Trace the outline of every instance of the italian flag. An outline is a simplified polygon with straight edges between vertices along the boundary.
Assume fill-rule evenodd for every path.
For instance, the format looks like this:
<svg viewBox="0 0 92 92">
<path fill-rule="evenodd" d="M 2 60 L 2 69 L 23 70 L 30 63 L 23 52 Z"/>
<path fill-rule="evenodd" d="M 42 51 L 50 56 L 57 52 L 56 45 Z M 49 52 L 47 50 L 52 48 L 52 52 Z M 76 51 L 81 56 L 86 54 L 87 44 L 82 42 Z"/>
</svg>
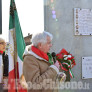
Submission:
<svg viewBox="0 0 92 92">
<path fill-rule="evenodd" d="M 8 92 L 27 92 L 27 90 L 22 88 L 20 85 L 20 84 L 18 79 L 23 78 L 20 76 L 23 76 L 23 57 L 22 57 L 25 50 L 25 44 L 21 29 L 19 21 L 17 12 L 15 4 L 15 1 L 13 0 L 11 0 L 10 5 L 10 13 L 9 28 L 9 49 L 8 53 L 9 57 L 9 72 L 8 83 L 10 88 L 8 88 Z M 14 80 L 15 79 L 17 80 Z"/>
</svg>

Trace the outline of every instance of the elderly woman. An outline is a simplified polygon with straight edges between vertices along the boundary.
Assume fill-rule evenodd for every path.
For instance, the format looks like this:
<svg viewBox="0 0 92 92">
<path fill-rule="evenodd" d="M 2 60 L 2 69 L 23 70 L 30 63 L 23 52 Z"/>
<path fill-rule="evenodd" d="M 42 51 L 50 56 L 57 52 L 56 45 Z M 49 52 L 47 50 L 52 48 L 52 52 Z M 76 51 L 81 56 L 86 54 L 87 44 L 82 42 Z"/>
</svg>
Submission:
<svg viewBox="0 0 92 92">
<path fill-rule="evenodd" d="M 3 85 L 4 80 L 3 82 L 3 80 L 8 78 L 8 55 L 5 55 L 5 51 L 6 43 L 4 39 L 0 38 L 0 87 L 4 86 Z"/>
<path fill-rule="evenodd" d="M 50 83 L 54 82 L 54 84 L 56 79 L 58 72 L 59 74 L 59 64 L 57 60 L 56 63 L 53 62 L 50 54 L 49 51 L 52 46 L 52 42 L 51 44 L 52 38 L 52 34 L 48 33 L 50 32 L 45 32 L 44 30 L 44 32 L 36 34 L 37 35 L 33 36 L 32 40 L 32 44 L 33 44 L 29 50 L 29 52 L 25 54 L 24 55 L 23 71 L 26 81 L 29 85 L 28 86 L 28 90 L 29 88 L 28 92 L 52 92 L 53 90 L 52 85 L 54 85 Z"/>
<path fill-rule="evenodd" d="M 5 40 L 1 38 L 0 39 L 0 83 L 2 83 L 3 79 L 3 54 L 5 50 Z"/>
</svg>

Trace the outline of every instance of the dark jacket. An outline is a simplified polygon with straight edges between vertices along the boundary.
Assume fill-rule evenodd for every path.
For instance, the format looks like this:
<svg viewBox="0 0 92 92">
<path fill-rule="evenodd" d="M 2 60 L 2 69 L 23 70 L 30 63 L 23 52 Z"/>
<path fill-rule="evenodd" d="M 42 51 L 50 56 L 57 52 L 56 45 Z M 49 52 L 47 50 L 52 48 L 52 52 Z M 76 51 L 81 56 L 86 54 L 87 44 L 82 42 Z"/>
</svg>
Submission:
<svg viewBox="0 0 92 92">
<path fill-rule="evenodd" d="M 8 75 L 8 69 L 9 63 L 8 56 L 7 53 L 6 55 L 4 51 L 3 56 L 3 68 L 4 66 L 3 71 L 3 76 L 7 77 Z"/>
</svg>

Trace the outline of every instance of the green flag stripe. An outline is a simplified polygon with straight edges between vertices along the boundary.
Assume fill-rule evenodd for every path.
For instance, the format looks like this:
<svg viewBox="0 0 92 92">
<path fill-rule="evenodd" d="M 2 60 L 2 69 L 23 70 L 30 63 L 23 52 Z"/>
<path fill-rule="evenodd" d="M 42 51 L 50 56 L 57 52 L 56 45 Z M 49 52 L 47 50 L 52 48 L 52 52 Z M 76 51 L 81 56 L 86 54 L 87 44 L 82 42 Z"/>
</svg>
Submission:
<svg viewBox="0 0 92 92">
<path fill-rule="evenodd" d="M 11 1 L 10 8 L 10 12 L 9 25 L 9 29 L 13 29 L 14 27 L 14 22 L 13 13 L 13 9 L 12 0 Z"/>
<path fill-rule="evenodd" d="M 24 40 L 21 29 L 18 17 L 17 11 L 15 9 L 14 13 L 15 17 L 15 32 L 16 30 L 15 34 L 16 32 L 16 37 L 17 47 L 18 55 L 23 62 L 23 56 L 22 58 L 25 48 L 25 44 Z"/>
<path fill-rule="evenodd" d="M 10 19 L 10 25 L 9 29 L 15 28 L 16 40 L 17 45 L 17 49 L 18 55 L 21 60 L 22 62 L 23 60 L 23 56 L 22 58 L 25 48 L 25 44 L 24 40 L 21 29 L 18 16 L 15 3 L 14 0 L 13 1 L 12 3 L 12 0 L 11 1 L 11 3 L 10 16 L 11 14 Z"/>
<path fill-rule="evenodd" d="M 15 16 L 15 27 L 16 33 L 15 31 L 16 35 L 17 47 L 18 55 L 23 62 L 22 54 L 23 55 L 25 48 L 25 44 L 24 40 L 21 29 L 18 17 L 17 12 L 17 11 L 14 12 Z"/>
</svg>

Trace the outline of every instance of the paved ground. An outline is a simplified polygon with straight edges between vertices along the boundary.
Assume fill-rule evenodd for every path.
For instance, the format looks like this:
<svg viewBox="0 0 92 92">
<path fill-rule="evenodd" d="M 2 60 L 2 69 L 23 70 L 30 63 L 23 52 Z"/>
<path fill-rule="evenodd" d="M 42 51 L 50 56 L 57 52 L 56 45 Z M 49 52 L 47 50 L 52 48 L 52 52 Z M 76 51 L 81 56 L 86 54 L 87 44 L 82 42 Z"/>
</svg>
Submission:
<svg viewBox="0 0 92 92">
<path fill-rule="evenodd" d="M 3 90 L 3 87 L 1 83 L 0 86 L 0 92 L 9 92 L 7 90 Z"/>
</svg>

